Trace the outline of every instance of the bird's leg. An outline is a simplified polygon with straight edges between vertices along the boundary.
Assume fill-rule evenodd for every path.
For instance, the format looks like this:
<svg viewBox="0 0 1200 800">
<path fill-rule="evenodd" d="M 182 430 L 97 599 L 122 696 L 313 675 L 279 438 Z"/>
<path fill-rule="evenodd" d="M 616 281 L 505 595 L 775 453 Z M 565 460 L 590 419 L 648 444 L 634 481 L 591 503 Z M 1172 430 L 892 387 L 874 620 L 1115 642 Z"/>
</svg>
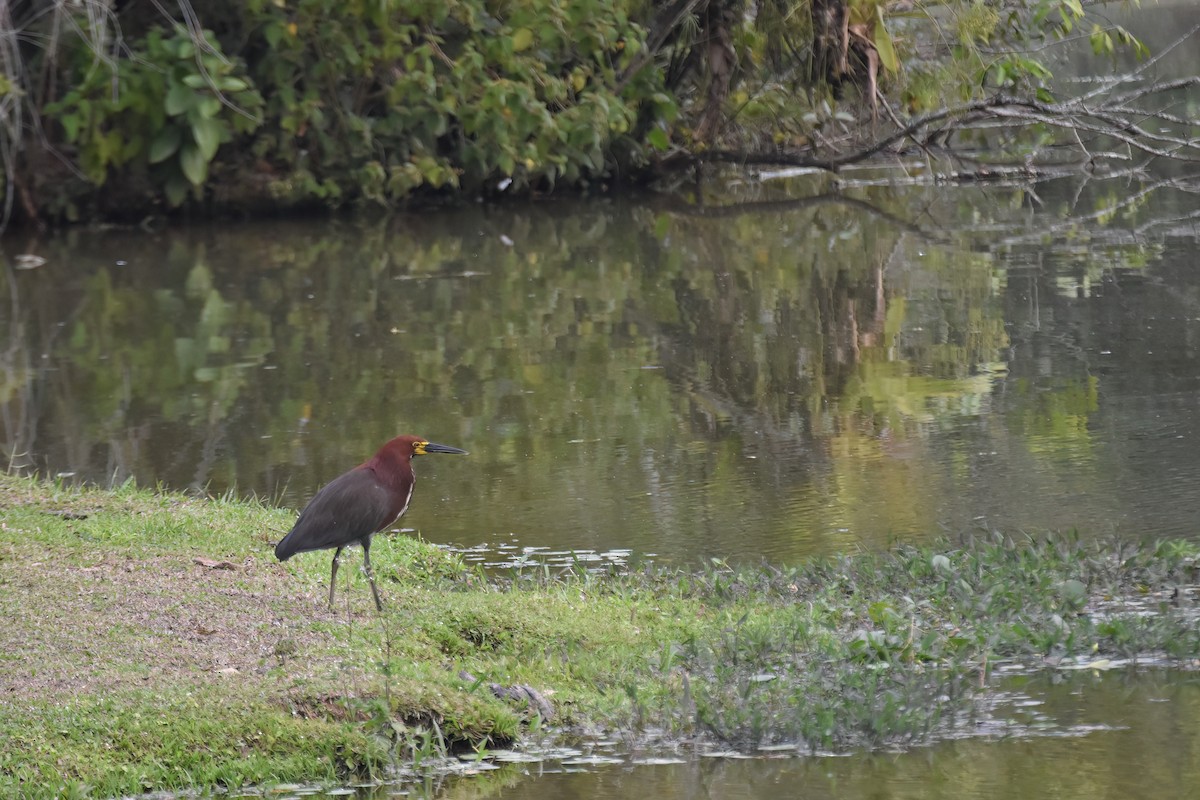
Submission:
<svg viewBox="0 0 1200 800">
<path fill-rule="evenodd" d="M 333 557 L 332 564 L 329 597 L 329 606 L 332 611 L 334 608 L 334 597 L 336 581 L 336 574 L 338 570 L 339 562 L 339 558 L 343 548 L 338 546 Z"/>
<path fill-rule="evenodd" d="M 378 611 L 383 612 L 383 607 L 379 593 L 377 588 L 374 574 L 369 559 L 370 540 L 369 537 L 362 539 L 362 544 L 364 552 L 364 563 L 363 568 L 368 578 Z"/>
</svg>

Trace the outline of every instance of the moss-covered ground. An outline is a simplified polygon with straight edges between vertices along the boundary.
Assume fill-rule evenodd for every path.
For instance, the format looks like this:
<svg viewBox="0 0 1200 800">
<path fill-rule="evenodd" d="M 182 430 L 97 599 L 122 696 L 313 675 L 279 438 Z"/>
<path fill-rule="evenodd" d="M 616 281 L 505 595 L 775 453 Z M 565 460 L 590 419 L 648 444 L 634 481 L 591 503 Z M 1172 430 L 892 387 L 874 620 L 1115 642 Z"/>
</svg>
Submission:
<svg viewBox="0 0 1200 800">
<path fill-rule="evenodd" d="M 336 610 L 326 608 L 329 556 L 313 553 L 279 565 L 270 547 L 290 526 L 293 514 L 258 504 L 132 489 L 102 491 L 2 476 L 0 499 L 0 793 L 36 797 L 134 794 L 148 790 L 378 777 L 433 750 L 504 747 L 531 733 L 565 738 L 602 730 L 749 747 L 782 742 L 820 750 L 904 744 L 945 734 L 979 714 L 997 664 L 1041 669 L 1102 659 L 1186 663 L 1200 655 L 1200 631 L 1191 598 L 1197 579 L 1196 547 L 1188 542 L 1101 543 L 1067 535 L 1040 539 L 992 534 L 782 567 L 713 565 L 701 570 L 649 567 L 624 574 L 530 572 L 496 579 L 467 567 L 454 554 L 403 536 L 377 536 L 372 558 L 387 608 L 379 615 L 358 569 L 340 570 Z M 552 717 L 527 700 L 496 697 L 495 688 L 529 687 L 553 706 Z"/>
</svg>

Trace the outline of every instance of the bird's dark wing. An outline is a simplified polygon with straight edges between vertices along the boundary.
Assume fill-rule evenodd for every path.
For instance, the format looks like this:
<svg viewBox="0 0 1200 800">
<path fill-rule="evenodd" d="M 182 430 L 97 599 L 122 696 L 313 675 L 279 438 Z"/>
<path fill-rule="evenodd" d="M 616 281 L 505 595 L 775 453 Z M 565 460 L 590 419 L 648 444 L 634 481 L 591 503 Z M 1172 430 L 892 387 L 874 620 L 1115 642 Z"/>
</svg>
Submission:
<svg viewBox="0 0 1200 800">
<path fill-rule="evenodd" d="M 338 547 L 357 542 L 391 522 L 395 505 L 386 488 L 379 482 L 373 470 L 359 468 L 346 473 L 333 480 L 319 491 L 302 511 L 293 528 L 276 547 L 276 554 L 280 561 L 301 552 Z"/>
</svg>

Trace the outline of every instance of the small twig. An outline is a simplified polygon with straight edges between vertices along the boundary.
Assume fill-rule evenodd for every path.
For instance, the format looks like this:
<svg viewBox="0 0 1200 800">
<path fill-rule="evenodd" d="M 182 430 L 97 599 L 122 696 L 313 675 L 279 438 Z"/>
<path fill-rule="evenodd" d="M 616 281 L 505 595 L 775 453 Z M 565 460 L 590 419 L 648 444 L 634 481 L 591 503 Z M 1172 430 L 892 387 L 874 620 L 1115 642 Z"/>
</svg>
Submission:
<svg viewBox="0 0 1200 800">
<path fill-rule="evenodd" d="M 1200 32 L 1200 24 L 1198 24 L 1152 57 L 1148 59 L 1127 75 L 1116 77 L 1102 83 L 1097 88 L 1079 97 L 1081 101 L 1102 95 L 1121 83 L 1126 83 L 1138 76 L 1143 74 L 1188 40 Z"/>
</svg>

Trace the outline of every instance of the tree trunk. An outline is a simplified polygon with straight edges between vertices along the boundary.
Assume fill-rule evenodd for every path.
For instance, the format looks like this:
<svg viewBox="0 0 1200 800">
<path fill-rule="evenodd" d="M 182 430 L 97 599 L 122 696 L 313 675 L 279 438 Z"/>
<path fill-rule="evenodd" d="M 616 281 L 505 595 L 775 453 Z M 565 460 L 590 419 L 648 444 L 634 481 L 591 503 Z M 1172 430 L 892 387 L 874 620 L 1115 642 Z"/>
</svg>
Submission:
<svg viewBox="0 0 1200 800">
<path fill-rule="evenodd" d="M 851 72 L 849 61 L 849 10 L 847 0 L 811 0 L 811 12 L 813 28 L 813 55 L 811 76 L 814 83 L 825 82 L 834 89 L 835 95 L 840 96 L 840 88 Z"/>
</svg>

